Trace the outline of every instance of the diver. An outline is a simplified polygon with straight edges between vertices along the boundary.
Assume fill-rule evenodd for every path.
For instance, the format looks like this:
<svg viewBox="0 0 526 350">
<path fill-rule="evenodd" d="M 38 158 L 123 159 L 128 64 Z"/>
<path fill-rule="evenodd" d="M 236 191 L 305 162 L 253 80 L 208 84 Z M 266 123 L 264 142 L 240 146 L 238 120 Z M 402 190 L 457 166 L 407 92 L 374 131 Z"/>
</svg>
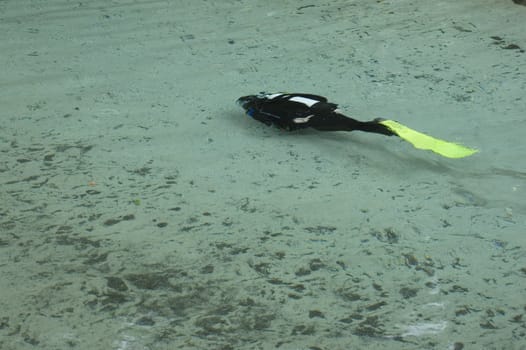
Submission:
<svg viewBox="0 0 526 350">
<path fill-rule="evenodd" d="M 415 147 L 421 149 L 427 149 L 446 157 L 453 158 L 462 158 L 474 154 L 477 150 L 435 138 L 411 129 L 395 121 L 379 118 L 369 121 L 360 121 L 343 115 L 338 109 L 338 105 L 329 102 L 325 97 L 311 94 L 295 93 L 260 93 L 260 94 L 240 97 L 237 102 L 246 112 L 251 117 L 269 126 L 274 125 L 284 130 L 291 131 L 310 127 L 320 131 L 359 131 L 375 133 L 390 136 L 397 136 L 411 143 Z"/>
</svg>

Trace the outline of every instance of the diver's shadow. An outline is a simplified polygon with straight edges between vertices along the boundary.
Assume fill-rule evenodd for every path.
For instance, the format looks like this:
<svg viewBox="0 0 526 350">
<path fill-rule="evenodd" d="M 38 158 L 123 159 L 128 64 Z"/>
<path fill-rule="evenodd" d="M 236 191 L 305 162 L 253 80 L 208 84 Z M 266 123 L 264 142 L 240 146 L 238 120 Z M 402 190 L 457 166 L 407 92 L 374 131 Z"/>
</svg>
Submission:
<svg viewBox="0 0 526 350">
<path fill-rule="evenodd" d="M 253 121 L 250 117 L 245 116 L 246 122 L 239 123 L 240 115 L 232 110 L 230 121 L 233 127 L 247 130 L 251 130 L 251 136 L 259 132 L 255 131 L 261 129 L 261 135 L 265 137 L 269 137 L 273 136 L 280 137 L 284 136 L 291 141 L 295 138 L 309 138 L 313 143 L 323 141 L 324 145 L 330 144 L 334 145 L 335 149 L 328 152 L 341 152 L 342 158 L 350 156 L 348 152 L 349 147 L 337 147 L 337 143 L 357 145 L 352 149 L 367 149 L 372 151 L 377 154 L 377 157 L 386 157 L 386 160 L 378 162 L 387 172 L 391 171 L 391 164 L 394 162 L 401 162 L 405 164 L 414 171 L 419 169 L 441 173 L 447 173 L 455 169 L 447 164 L 452 161 L 442 157 L 438 158 L 439 156 L 427 151 L 421 151 L 415 152 L 415 149 L 409 145 L 393 147 L 393 143 L 407 143 L 396 136 L 388 136 L 357 131 L 350 132 L 340 131 L 320 131 L 310 128 L 291 131 L 285 131 L 273 126 L 268 127 L 262 124 L 256 127 L 250 127 Z M 407 148 L 407 152 L 404 152 L 403 148 Z M 365 156 L 361 152 L 360 155 Z"/>
</svg>

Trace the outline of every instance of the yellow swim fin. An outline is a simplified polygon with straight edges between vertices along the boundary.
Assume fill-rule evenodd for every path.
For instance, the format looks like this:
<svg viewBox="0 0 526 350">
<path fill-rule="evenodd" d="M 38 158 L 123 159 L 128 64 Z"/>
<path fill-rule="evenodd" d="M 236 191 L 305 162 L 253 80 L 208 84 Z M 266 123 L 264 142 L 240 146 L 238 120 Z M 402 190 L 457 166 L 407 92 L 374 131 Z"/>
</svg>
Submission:
<svg viewBox="0 0 526 350">
<path fill-rule="evenodd" d="M 429 150 L 448 158 L 460 158 L 467 157 L 479 151 L 459 144 L 435 138 L 425 134 L 421 133 L 392 120 L 382 120 L 378 122 L 384 125 L 401 138 L 409 142 L 416 148 L 425 150 Z"/>
</svg>

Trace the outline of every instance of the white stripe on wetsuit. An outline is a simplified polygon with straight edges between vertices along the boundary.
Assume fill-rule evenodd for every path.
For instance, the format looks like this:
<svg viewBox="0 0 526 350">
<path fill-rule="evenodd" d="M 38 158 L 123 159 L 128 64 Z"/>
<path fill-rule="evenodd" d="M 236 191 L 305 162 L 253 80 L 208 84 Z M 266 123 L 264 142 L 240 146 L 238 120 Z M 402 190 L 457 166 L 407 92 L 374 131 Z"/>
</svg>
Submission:
<svg viewBox="0 0 526 350">
<path fill-rule="evenodd" d="M 316 100 L 300 96 L 295 96 L 290 98 L 287 100 L 297 102 L 305 105 L 310 108 L 311 107 L 315 104 L 321 101 L 317 100 Z M 264 96 L 268 99 L 274 99 L 274 98 L 282 96 L 286 98 L 289 94 L 278 93 L 274 93 L 276 94 L 271 94 Z"/>
<path fill-rule="evenodd" d="M 320 102 L 320 101 L 307 98 L 299 96 L 296 96 L 291 98 L 288 100 L 304 104 L 305 105 L 310 108 L 311 107 L 315 104 Z"/>
</svg>

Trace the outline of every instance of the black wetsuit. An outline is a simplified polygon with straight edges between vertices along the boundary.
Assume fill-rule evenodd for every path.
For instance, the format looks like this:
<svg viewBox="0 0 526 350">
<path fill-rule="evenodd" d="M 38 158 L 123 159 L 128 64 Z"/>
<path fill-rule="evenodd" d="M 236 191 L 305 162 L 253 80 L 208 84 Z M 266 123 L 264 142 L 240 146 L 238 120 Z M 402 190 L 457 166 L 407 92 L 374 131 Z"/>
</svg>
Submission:
<svg viewBox="0 0 526 350">
<path fill-rule="evenodd" d="M 380 119 L 364 122 L 350 118 L 340 113 L 337 109 L 337 104 L 331 103 L 324 97 L 316 95 L 299 93 L 289 94 L 282 93 L 272 94 L 263 93 L 259 95 L 250 95 L 241 97 L 237 101 L 245 110 L 248 115 L 261 122 L 267 125 L 275 125 L 282 129 L 290 131 L 310 127 L 322 131 L 350 131 L 357 130 L 368 132 L 377 133 L 390 136 L 395 134 L 385 126 L 379 123 Z"/>
</svg>

